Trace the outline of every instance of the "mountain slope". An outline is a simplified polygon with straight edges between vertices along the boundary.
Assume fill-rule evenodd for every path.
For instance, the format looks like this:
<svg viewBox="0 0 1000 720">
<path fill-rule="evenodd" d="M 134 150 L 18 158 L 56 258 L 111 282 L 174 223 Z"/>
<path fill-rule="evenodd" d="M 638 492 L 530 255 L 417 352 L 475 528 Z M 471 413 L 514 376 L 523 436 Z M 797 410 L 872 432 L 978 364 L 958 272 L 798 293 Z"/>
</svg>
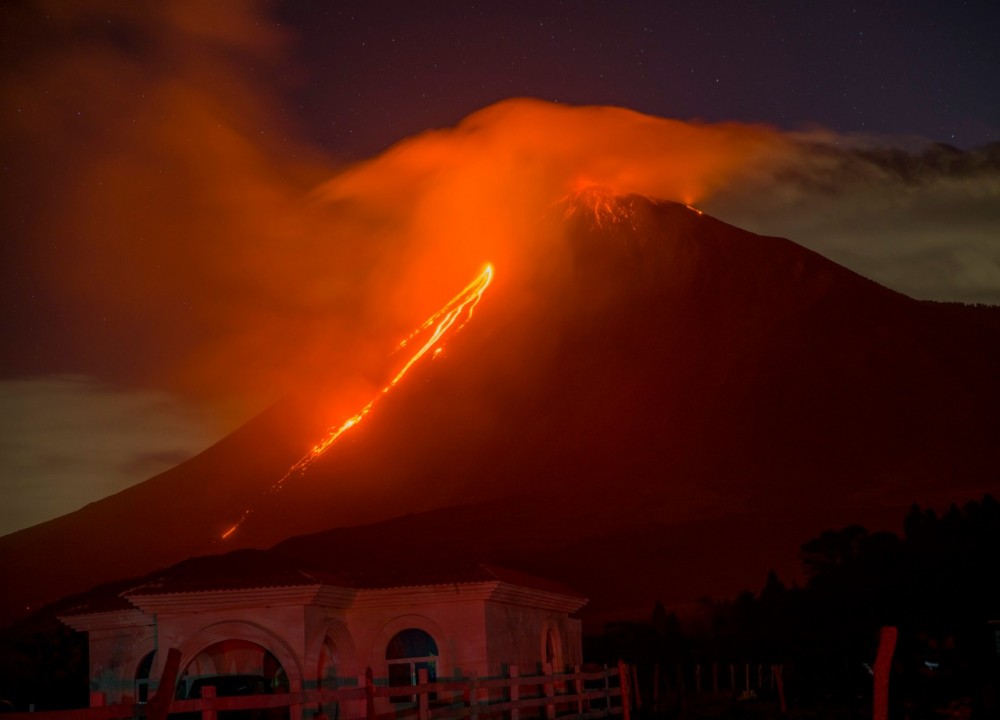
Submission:
<svg viewBox="0 0 1000 720">
<path fill-rule="evenodd" d="M 277 493 L 270 490 L 315 437 L 298 438 L 300 407 L 291 402 L 277 406 L 195 459 L 140 485 L 51 522 L 0 538 L 0 575 L 12 589 L 3 600 L 2 617 L 99 582 L 142 573 L 193 555 L 244 547 L 265 547 L 296 535 L 380 523 L 305 541 L 358 554 L 407 551 L 415 556 L 457 547 L 601 594 L 588 555 L 614 562 L 616 597 L 601 597 L 594 612 L 643 605 L 655 592 L 679 602 L 702 594 L 737 590 L 775 564 L 790 568 L 796 544 L 833 522 L 895 520 L 910 502 L 962 501 L 997 487 L 1000 456 L 1000 310 L 918 302 L 882 288 L 786 240 L 752 235 L 680 205 L 590 190 L 569 198 L 538 226 L 539 242 L 551 243 L 552 251 L 505 283 L 503 267 L 468 327 L 451 339 L 439 360 L 423 362 L 358 426 Z M 219 535 L 251 510 L 227 541 Z M 60 556 L 65 570 L 53 574 L 50 562 Z"/>
</svg>

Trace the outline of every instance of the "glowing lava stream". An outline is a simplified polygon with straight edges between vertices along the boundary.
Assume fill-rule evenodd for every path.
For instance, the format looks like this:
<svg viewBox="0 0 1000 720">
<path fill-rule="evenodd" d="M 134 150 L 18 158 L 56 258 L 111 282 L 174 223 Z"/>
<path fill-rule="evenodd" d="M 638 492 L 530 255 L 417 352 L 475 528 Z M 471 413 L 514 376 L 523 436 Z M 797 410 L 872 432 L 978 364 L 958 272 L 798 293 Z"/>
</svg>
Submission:
<svg viewBox="0 0 1000 720">
<path fill-rule="evenodd" d="M 413 353 L 402 367 L 371 401 L 366 404 L 362 409 L 339 426 L 331 428 L 325 438 L 312 447 L 309 453 L 295 463 L 271 489 L 271 493 L 279 491 L 292 476 L 300 476 L 346 432 L 360 423 L 372 410 L 378 400 L 398 384 L 414 364 L 432 350 L 434 358 L 442 351 L 446 334 L 454 328 L 452 334 L 459 332 L 471 318 L 485 291 L 492 281 L 494 272 L 492 264 L 487 264 L 483 271 L 468 285 L 440 310 L 429 318 L 398 345 L 398 350 L 407 347 L 411 341 L 433 327 L 430 337 Z M 239 528 L 251 513 L 252 508 L 247 508 L 239 520 L 221 535 L 221 539 L 226 540 Z"/>
</svg>

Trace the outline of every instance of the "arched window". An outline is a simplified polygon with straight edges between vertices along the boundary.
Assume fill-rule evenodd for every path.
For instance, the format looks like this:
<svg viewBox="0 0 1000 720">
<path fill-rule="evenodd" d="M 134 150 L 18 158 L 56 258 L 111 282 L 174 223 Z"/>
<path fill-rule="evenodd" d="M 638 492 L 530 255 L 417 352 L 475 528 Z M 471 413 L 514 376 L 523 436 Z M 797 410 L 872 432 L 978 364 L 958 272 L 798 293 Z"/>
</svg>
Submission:
<svg viewBox="0 0 1000 720">
<path fill-rule="evenodd" d="M 139 704 L 146 704 L 149 700 L 149 682 L 155 651 L 153 651 L 144 656 L 137 667 L 135 681 L 135 701 Z"/>
<path fill-rule="evenodd" d="M 434 682 L 436 678 L 436 669 L 438 654 L 437 645 L 431 635 L 424 631 L 416 628 L 409 628 L 398 633 L 389 641 L 386 652 L 389 685 L 397 687 L 412 686 L 418 684 L 418 673 L 422 669 L 427 670 L 428 682 Z M 390 701 L 395 703 L 416 701 L 416 697 L 411 695 L 390 696 Z"/>
</svg>

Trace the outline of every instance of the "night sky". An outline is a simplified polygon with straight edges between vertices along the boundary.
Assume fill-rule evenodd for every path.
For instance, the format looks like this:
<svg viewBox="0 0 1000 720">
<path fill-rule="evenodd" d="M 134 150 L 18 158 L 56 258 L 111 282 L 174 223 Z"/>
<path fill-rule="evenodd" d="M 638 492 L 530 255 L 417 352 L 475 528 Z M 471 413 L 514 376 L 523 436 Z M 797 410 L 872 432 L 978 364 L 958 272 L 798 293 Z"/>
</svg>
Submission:
<svg viewBox="0 0 1000 720">
<path fill-rule="evenodd" d="M 721 219 L 761 233 L 784 235 L 903 293 L 938 300 L 1000 304 L 1000 149 L 1000 42 L 1000 6 L 995 2 L 608 2 L 315 2 L 243 3 L 6 2 L 0 8 L 3 205 L 0 217 L 0 293 L 4 327 L 0 366 L 0 534 L 37 523 L 148 477 L 198 451 L 279 397 L 299 376 L 325 368 L 349 376 L 432 304 L 413 301 L 472 276 L 462 255 L 435 277 L 426 270 L 472 220 L 454 213 L 503 213 L 504 193 L 533 178 L 555 193 L 584 174 L 616 187 L 696 203 Z M 387 307 L 374 301 L 391 270 L 402 276 Z M 489 152 L 469 142 L 471 125 L 492 139 Z M 459 197 L 448 188 L 468 189 L 472 177 L 481 194 Z M 635 113 L 581 110 L 578 106 L 615 106 Z M 536 98 L 491 107 L 509 98 Z"/>
<path fill-rule="evenodd" d="M 452 125 L 473 110 L 508 97 L 529 96 L 561 103 L 615 105 L 662 117 L 770 124 L 790 131 L 817 126 L 841 132 L 911 135 L 965 147 L 999 141 L 1000 98 L 995 90 L 998 53 L 995 34 L 1000 18 L 995 2 L 884 2 L 860 3 L 816 2 L 583 2 L 434 3 L 405 11 L 386 3 L 286 3 L 274 15 L 297 40 L 285 58 L 305 74 L 281 111 L 293 117 L 316 142 L 344 157 L 364 157 L 422 129 Z"/>
</svg>

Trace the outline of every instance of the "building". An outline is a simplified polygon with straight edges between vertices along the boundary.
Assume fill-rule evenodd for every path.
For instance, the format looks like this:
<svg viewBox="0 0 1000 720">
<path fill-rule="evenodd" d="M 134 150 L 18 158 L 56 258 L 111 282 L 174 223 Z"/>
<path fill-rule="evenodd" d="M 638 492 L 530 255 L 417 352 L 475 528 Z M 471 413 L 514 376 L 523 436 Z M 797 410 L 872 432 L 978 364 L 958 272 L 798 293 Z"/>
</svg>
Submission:
<svg viewBox="0 0 1000 720">
<path fill-rule="evenodd" d="M 549 663 L 558 671 L 582 663 L 581 622 L 572 617 L 587 601 L 567 588 L 534 577 L 471 561 L 442 568 L 381 569 L 352 577 L 282 569 L 207 574 L 170 572 L 129 590 L 108 602 L 79 607 L 60 617 L 65 624 L 88 634 L 91 691 L 101 693 L 108 704 L 145 702 L 156 693 L 170 647 L 181 652 L 175 697 L 194 695 L 200 685 L 233 682 L 256 683 L 260 691 L 357 686 L 370 667 L 377 681 L 394 686 L 414 685 L 420 669 L 426 669 L 430 678 L 499 677 L 516 665 L 523 674 L 533 673 Z M 403 693 L 379 702 L 406 703 L 412 698 Z M 356 708 L 342 708 L 340 717 L 361 714 Z"/>
</svg>

